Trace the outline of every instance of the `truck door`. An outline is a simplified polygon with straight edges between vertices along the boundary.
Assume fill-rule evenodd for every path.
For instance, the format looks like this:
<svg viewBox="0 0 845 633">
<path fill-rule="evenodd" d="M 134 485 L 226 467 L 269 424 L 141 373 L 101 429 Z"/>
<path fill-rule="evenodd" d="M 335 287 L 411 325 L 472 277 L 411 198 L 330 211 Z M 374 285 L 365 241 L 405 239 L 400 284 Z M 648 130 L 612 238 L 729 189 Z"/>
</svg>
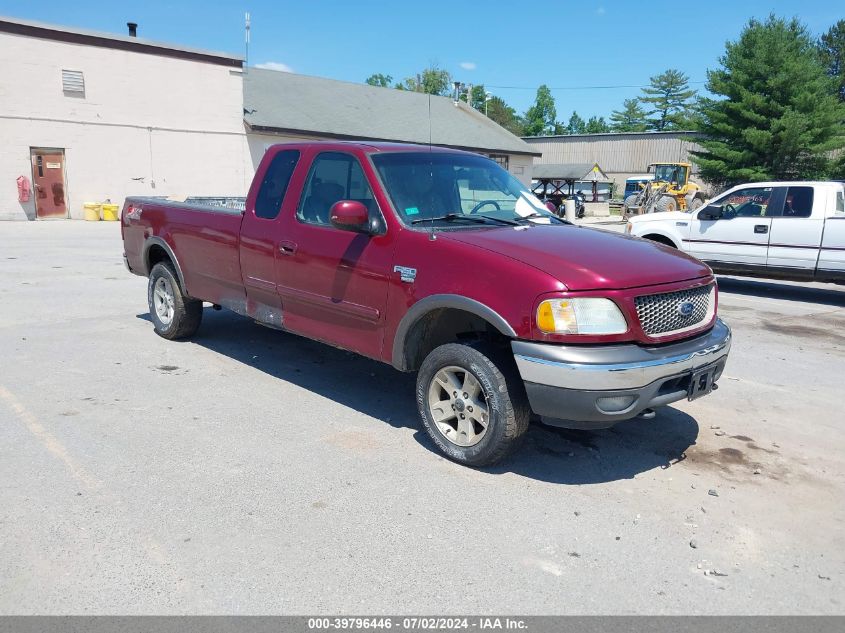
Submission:
<svg viewBox="0 0 845 633">
<path fill-rule="evenodd" d="M 777 196 L 773 187 L 747 187 L 729 193 L 713 201 L 706 207 L 693 212 L 687 244 L 689 253 L 704 261 L 732 263 L 764 268 L 766 264 L 772 215 L 779 212 Z M 718 219 L 703 220 L 698 217 L 704 210 L 718 207 L 722 213 Z"/>
<path fill-rule="evenodd" d="M 814 196 L 814 188 L 810 186 L 790 186 L 783 188 L 785 197 L 781 215 L 772 218 L 767 261 L 767 267 L 774 269 L 788 269 L 793 274 L 805 274 L 809 278 L 813 277 L 818 259 L 825 221 L 824 217 L 827 204 L 824 194 L 825 190 L 818 191 L 819 196 Z"/>
<path fill-rule="evenodd" d="M 260 182 L 256 191 L 248 197 L 240 232 L 240 264 L 247 297 L 246 313 L 259 321 L 278 327 L 283 327 L 282 305 L 276 288 L 276 260 L 279 250 L 279 244 L 284 238 L 280 228 L 282 216 L 294 213 L 297 199 L 296 195 L 286 196 L 300 159 L 300 151 L 296 149 L 284 149 L 276 153 L 266 166 L 262 164 L 256 174 L 256 180 Z"/>
<path fill-rule="evenodd" d="M 286 329 L 376 358 L 380 358 L 389 278 L 393 256 L 393 236 L 386 234 L 384 217 L 373 194 L 376 181 L 369 163 L 362 164 L 357 157 L 348 152 L 326 151 L 316 155 L 309 168 L 295 212 L 283 215 L 281 228 L 284 236 L 279 245 L 276 268 L 277 289 L 280 296 Z M 369 208 L 372 223 L 381 228 L 376 236 L 337 229 L 329 221 L 331 207 L 340 200 L 358 200 Z"/>
</svg>

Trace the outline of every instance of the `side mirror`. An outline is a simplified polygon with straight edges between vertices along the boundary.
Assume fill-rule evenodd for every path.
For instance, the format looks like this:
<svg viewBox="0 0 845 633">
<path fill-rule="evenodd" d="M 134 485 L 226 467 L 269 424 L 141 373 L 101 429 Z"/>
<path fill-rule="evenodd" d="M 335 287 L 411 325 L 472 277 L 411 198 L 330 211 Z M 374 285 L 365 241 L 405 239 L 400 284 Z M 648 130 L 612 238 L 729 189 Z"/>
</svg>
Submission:
<svg viewBox="0 0 845 633">
<path fill-rule="evenodd" d="M 716 205 L 711 205 L 704 207 L 699 213 L 697 218 L 701 221 L 709 221 L 716 220 L 722 217 L 722 208 Z"/>
<path fill-rule="evenodd" d="M 332 205 L 330 212 L 330 222 L 336 228 L 343 230 L 370 234 L 369 210 L 363 203 L 353 200 L 341 200 Z"/>
</svg>

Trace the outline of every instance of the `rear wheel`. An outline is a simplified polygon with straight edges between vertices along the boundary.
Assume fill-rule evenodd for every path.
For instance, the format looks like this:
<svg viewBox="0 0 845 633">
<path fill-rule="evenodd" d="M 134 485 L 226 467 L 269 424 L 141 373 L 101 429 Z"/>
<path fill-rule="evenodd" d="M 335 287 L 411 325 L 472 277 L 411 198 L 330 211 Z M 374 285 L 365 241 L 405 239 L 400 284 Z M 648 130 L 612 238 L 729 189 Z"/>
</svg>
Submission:
<svg viewBox="0 0 845 633">
<path fill-rule="evenodd" d="M 199 327 L 202 319 L 202 301 L 188 297 L 183 292 L 174 271 L 170 265 L 162 262 L 155 264 L 150 273 L 148 284 L 148 301 L 150 314 L 156 333 L 169 340 L 190 337 L 195 333 Z"/>
<path fill-rule="evenodd" d="M 689 211 L 691 212 L 696 210 L 703 206 L 703 199 L 697 197 L 692 199 L 689 206 Z"/>
<path fill-rule="evenodd" d="M 502 459 L 518 447 L 528 427 L 530 410 L 524 388 L 513 364 L 504 354 L 499 355 L 492 346 L 449 343 L 436 348 L 426 357 L 418 374 L 416 395 L 419 412 L 424 428 L 441 452 L 454 461 L 465 465 L 478 467 L 492 464 Z"/>
</svg>

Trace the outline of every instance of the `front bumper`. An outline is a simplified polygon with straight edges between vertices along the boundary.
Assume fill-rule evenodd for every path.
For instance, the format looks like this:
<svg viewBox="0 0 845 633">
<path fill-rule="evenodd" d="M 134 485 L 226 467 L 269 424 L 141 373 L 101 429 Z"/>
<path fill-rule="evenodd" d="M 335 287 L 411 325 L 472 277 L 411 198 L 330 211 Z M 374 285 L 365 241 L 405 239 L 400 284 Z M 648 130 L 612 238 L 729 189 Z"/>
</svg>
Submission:
<svg viewBox="0 0 845 633">
<path fill-rule="evenodd" d="M 662 346 L 644 347 L 633 344 L 598 346 L 575 346 L 513 341 L 512 348 L 533 411 L 540 416 L 568 422 L 559 425 L 575 428 L 602 428 L 636 416 L 646 409 L 668 404 L 687 397 L 691 377 L 694 371 L 711 366 L 715 369 L 714 381 L 721 376 L 731 345 L 731 331 L 725 323 L 718 319 L 713 328 L 705 334 L 689 340 Z"/>
</svg>

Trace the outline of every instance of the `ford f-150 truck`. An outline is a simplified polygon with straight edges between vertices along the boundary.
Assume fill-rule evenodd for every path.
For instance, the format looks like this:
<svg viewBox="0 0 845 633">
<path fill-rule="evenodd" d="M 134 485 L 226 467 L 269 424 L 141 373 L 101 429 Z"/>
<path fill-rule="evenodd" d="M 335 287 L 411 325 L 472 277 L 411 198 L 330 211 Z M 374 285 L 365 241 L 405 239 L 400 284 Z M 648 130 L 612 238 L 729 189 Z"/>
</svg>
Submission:
<svg viewBox="0 0 845 633">
<path fill-rule="evenodd" d="M 845 284 L 845 185 L 841 182 L 762 182 L 735 186 L 693 213 L 665 212 L 632 217 L 627 227 L 628 233 L 673 246 L 703 260 L 717 272 L 761 277 L 828 282 Z"/>
<path fill-rule="evenodd" d="M 709 267 L 669 246 L 577 226 L 555 217 L 515 178 L 488 158 L 460 151 L 412 145 L 312 142 L 269 147 L 259 166 L 242 211 L 144 198 L 127 198 L 121 215 L 126 264 L 131 272 L 148 277 L 148 304 L 156 333 L 168 339 L 188 337 L 198 331 L 205 302 L 225 307 L 267 326 L 299 334 L 391 364 L 399 371 L 417 371 L 416 401 L 423 426 L 440 450 L 454 461 L 473 466 L 494 463 L 514 448 L 527 429 L 531 411 L 552 423 L 575 428 L 604 428 L 668 403 L 709 394 L 723 371 L 731 343 L 730 329 L 717 317 L 717 286 Z"/>
</svg>

